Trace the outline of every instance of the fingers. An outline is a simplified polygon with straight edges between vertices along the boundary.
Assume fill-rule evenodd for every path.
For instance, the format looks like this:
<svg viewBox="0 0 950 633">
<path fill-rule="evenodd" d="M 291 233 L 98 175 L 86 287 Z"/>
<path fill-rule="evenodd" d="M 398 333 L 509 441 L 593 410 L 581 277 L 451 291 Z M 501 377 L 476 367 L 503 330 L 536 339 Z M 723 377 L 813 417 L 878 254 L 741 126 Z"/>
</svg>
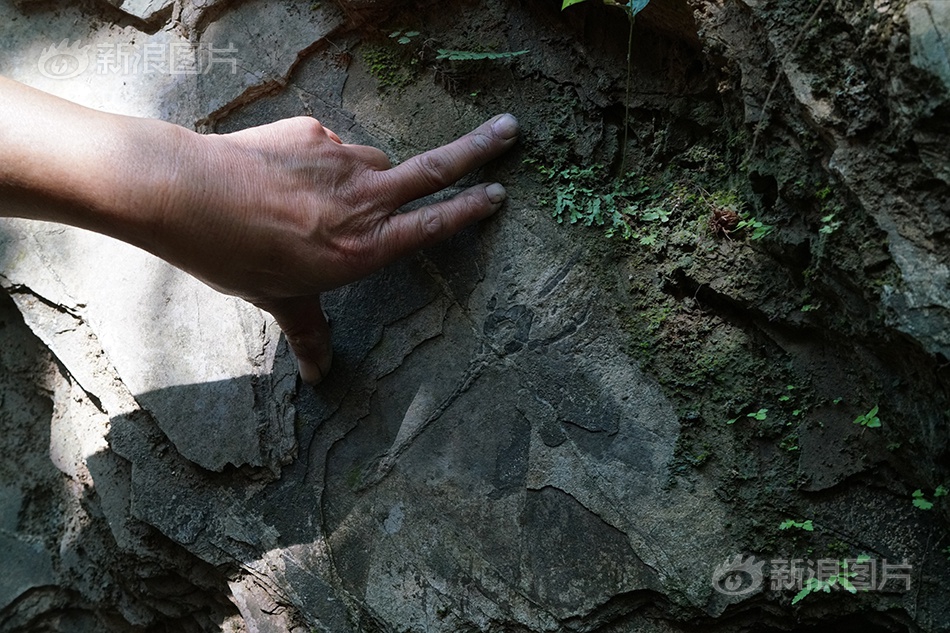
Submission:
<svg viewBox="0 0 950 633">
<path fill-rule="evenodd" d="M 392 166 L 391 162 L 386 154 L 377 148 L 369 146 L 350 144 L 344 144 L 343 147 L 350 152 L 351 156 L 367 165 L 373 170 L 381 172 L 385 170 L 389 170 Z"/>
<path fill-rule="evenodd" d="M 329 371 L 332 359 L 332 350 L 329 327 L 321 305 L 319 295 L 275 300 L 257 304 L 263 309 L 271 313 L 275 318 L 297 359 L 300 375 L 305 383 L 316 384 L 322 381 Z"/>
<path fill-rule="evenodd" d="M 384 195 L 395 208 L 408 202 L 441 190 L 468 173 L 508 150 L 516 141 L 519 129 L 517 120 L 511 114 L 502 114 L 481 125 L 475 130 L 448 145 L 423 153 L 394 168 L 379 174 Z"/>
<path fill-rule="evenodd" d="M 383 228 L 381 247 L 386 251 L 384 256 L 387 262 L 409 252 L 430 246 L 449 237 L 471 223 L 484 218 L 498 210 L 508 195 L 502 185 L 495 183 L 475 186 L 448 200 L 421 208 L 411 212 L 389 216 Z"/>
</svg>

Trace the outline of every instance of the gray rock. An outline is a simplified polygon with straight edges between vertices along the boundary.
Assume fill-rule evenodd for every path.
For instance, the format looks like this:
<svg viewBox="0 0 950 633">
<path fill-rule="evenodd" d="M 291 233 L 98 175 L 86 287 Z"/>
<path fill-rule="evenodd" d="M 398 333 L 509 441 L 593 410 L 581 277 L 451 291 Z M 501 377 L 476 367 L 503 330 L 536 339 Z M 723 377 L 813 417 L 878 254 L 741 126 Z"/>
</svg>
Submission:
<svg viewBox="0 0 950 633">
<path fill-rule="evenodd" d="M 122 11 L 148 22 L 155 18 L 160 13 L 169 10 L 174 5 L 174 0 L 120 0 L 118 5 Z"/>
<path fill-rule="evenodd" d="M 941 81 L 946 89 L 950 91 L 950 4 L 939 0 L 915 0 L 907 4 L 904 14 L 909 26 L 911 53 L 911 63 L 916 67 L 931 73 Z"/>
</svg>

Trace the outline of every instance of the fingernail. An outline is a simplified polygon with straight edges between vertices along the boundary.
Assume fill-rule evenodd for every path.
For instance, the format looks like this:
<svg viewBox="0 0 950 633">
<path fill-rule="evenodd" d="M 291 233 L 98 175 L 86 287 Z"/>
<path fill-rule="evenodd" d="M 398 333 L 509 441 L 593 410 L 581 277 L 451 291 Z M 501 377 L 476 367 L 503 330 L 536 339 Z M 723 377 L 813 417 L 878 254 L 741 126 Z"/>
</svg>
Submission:
<svg viewBox="0 0 950 633">
<path fill-rule="evenodd" d="M 305 383 L 312 385 L 318 384 L 322 379 L 324 374 L 321 371 L 317 365 L 308 361 L 298 360 L 298 367 L 301 378 Z"/>
<path fill-rule="evenodd" d="M 302 380 L 306 383 L 312 385 L 318 385 L 328 375 L 332 362 L 332 352 L 321 357 L 317 363 L 298 359 L 298 369 Z"/>
<path fill-rule="evenodd" d="M 486 186 L 485 192 L 489 199 L 494 204 L 500 204 L 506 199 L 507 193 L 504 187 L 498 183 L 494 183 Z"/>
<path fill-rule="evenodd" d="M 507 113 L 499 116 L 492 124 L 492 129 L 495 135 L 504 139 L 510 139 L 516 137 L 519 132 L 519 124 L 515 117 Z"/>
</svg>

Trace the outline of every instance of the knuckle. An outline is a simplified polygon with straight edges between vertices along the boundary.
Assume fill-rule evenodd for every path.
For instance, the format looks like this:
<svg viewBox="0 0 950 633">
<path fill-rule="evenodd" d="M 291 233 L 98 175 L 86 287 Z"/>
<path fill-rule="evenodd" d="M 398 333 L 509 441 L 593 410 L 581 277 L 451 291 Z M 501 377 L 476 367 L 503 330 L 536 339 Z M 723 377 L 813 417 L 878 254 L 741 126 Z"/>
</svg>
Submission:
<svg viewBox="0 0 950 633">
<path fill-rule="evenodd" d="M 318 120 L 311 117 L 296 117 L 294 120 L 300 129 L 301 136 L 309 141 L 321 140 L 328 135 L 324 127 Z"/>
<path fill-rule="evenodd" d="M 372 269 L 374 259 L 377 254 L 373 242 L 365 232 L 342 238 L 336 242 L 335 247 L 336 259 L 340 266 L 341 273 L 346 277 L 358 277 Z"/>
<path fill-rule="evenodd" d="M 442 236 L 444 225 L 444 219 L 442 214 L 436 210 L 431 208 L 426 208 L 420 213 L 419 224 L 420 233 L 423 240 L 427 242 Z"/>
<path fill-rule="evenodd" d="M 419 159 L 419 165 L 422 176 L 428 184 L 441 184 L 444 178 L 446 162 L 440 154 L 432 152 L 421 155 Z"/>
<path fill-rule="evenodd" d="M 478 153 L 484 153 L 490 151 L 493 145 L 492 140 L 489 136 L 479 132 L 476 132 L 472 134 L 470 142 Z"/>
</svg>

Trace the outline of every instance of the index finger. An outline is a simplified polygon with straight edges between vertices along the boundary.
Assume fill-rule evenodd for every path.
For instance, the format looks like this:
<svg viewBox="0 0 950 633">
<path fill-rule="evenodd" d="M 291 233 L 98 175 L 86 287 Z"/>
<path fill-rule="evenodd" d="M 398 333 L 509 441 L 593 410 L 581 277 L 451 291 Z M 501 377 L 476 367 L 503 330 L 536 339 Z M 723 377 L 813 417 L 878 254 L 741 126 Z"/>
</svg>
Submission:
<svg viewBox="0 0 950 633">
<path fill-rule="evenodd" d="M 418 155 L 391 169 L 378 173 L 384 190 L 383 195 L 397 208 L 406 203 L 442 190 L 462 177 L 508 150 L 516 141 L 519 129 L 516 117 L 506 113 L 495 117 L 464 136 L 446 145 Z"/>
</svg>

